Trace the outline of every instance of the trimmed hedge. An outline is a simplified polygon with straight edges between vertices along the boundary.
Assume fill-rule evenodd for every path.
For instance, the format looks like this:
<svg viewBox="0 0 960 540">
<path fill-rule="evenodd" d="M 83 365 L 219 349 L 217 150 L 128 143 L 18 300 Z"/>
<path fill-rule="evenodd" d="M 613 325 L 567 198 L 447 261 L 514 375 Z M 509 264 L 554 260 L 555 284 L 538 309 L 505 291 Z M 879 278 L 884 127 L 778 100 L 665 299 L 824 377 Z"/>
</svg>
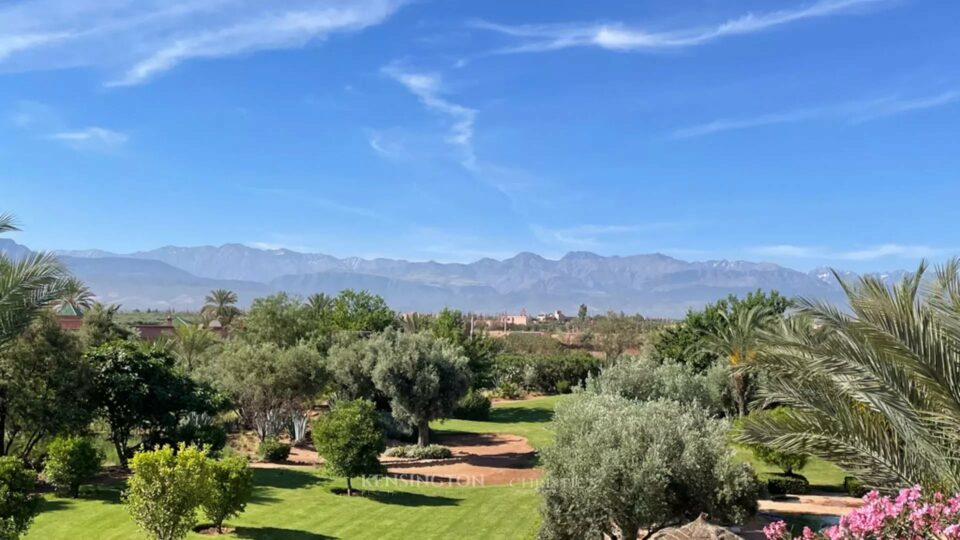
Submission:
<svg viewBox="0 0 960 540">
<path fill-rule="evenodd" d="M 453 418 L 459 419 L 484 421 L 489 419 L 491 404 L 491 400 L 481 393 L 471 389 L 457 404 L 452 414 Z"/>
<path fill-rule="evenodd" d="M 446 459 L 452 457 L 452 452 L 448 447 L 434 444 L 423 447 L 414 445 L 391 447 L 383 455 L 390 457 L 416 459 Z"/>
<path fill-rule="evenodd" d="M 863 484 L 863 482 L 853 477 L 848 476 L 844 478 L 844 489 L 850 496 L 859 498 L 864 496 L 871 490 Z"/>
<path fill-rule="evenodd" d="M 772 496 L 780 496 L 788 494 L 806 494 L 809 490 L 809 482 L 804 476 L 796 474 L 789 475 L 785 474 L 772 474 L 766 476 L 767 491 Z"/>
<path fill-rule="evenodd" d="M 277 463 L 285 461 L 289 456 L 291 450 L 291 446 L 280 442 L 275 438 L 268 438 L 260 443 L 258 450 L 258 455 L 262 460 L 273 463 Z"/>
</svg>

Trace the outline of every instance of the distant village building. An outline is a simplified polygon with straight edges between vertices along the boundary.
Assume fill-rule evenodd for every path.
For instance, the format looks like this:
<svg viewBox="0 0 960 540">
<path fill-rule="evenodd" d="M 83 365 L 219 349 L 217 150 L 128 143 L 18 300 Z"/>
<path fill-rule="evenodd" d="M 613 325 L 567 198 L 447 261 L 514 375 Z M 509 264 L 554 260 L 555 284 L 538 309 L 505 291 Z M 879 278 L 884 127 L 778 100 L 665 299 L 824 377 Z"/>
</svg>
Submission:
<svg viewBox="0 0 960 540">
<path fill-rule="evenodd" d="M 542 313 L 538 315 L 537 320 L 540 322 L 554 321 L 563 322 L 571 318 L 566 316 L 558 309 L 551 313 Z"/>
</svg>

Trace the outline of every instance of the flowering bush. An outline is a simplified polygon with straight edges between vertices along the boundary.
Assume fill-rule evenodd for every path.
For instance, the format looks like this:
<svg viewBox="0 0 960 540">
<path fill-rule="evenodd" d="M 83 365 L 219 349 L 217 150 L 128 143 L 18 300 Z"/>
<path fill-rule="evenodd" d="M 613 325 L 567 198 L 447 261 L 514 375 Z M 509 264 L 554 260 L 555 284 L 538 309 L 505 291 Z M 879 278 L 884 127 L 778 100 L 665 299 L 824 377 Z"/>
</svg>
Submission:
<svg viewBox="0 0 960 540">
<path fill-rule="evenodd" d="M 894 498 L 881 496 L 878 492 L 872 491 L 863 498 L 864 506 L 841 518 L 840 523 L 817 533 L 805 527 L 802 535 L 796 538 L 804 540 L 858 540 L 891 539 L 921 540 L 934 538 L 941 539 L 960 539 L 960 493 L 949 498 L 938 492 L 931 495 L 924 494 L 920 486 L 904 489 Z M 789 540 L 795 538 L 789 531 L 786 523 L 780 521 L 769 524 L 764 530 L 767 540 Z"/>
</svg>

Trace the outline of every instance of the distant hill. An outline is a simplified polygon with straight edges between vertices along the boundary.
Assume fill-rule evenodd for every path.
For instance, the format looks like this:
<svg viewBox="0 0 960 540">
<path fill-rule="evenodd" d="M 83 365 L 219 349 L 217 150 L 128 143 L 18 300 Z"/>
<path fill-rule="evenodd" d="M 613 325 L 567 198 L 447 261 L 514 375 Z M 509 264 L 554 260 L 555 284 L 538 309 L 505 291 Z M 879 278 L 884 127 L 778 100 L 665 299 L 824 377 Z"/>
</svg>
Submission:
<svg viewBox="0 0 960 540">
<path fill-rule="evenodd" d="M 59 252 L 65 264 L 105 301 L 119 303 L 128 308 L 159 308 L 198 309 L 209 289 L 223 287 L 236 291 L 245 306 L 254 298 L 280 290 L 302 295 L 318 292 L 334 294 L 345 288 L 364 289 L 383 296 L 397 311 L 436 311 L 445 306 L 489 313 L 525 310 L 533 313 L 558 309 L 574 314 L 579 304 L 586 303 L 593 313 L 614 310 L 660 317 L 680 317 L 689 308 L 696 308 L 729 294 L 741 294 L 758 289 L 775 289 L 786 295 L 841 301 L 842 293 L 829 269 L 819 269 L 806 273 L 769 263 L 741 261 L 688 262 L 660 254 L 609 257 L 586 252 L 572 252 L 555 261 L 532 253 L 521 253 L 505 260 L 483 259 L 469 264 L 424 262 L 389 259 L 336 258 L 330 255 L 259 249 L 233 243 L 217 247 L 168 247 L 128 254 L 116 254 L 98 250 Z M 0 239 L 0 251 L 19 257 L 30 250 L 8 239 Z M 898 280 L 906 273 L 898 271 L 882 275 L 889 280 Z"/>
</svg>

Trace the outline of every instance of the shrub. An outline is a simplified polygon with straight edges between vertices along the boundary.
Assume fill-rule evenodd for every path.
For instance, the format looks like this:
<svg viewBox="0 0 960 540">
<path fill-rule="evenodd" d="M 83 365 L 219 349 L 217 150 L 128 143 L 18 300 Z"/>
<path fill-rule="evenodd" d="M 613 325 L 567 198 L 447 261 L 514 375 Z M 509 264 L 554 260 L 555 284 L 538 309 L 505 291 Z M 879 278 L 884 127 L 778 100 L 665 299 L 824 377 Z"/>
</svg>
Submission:
<svg viewBox="0 0 960 540">
<path fill-rule="evenodd" d="M 400 446 L 389 448 L 385 453 L 386 456 L 399 458 L 416 459 L 446 459 L 452 457 L 452 452 L 448 447 L 436 444 L 432 444 L 425 447 L 421 447 L 416 445 Z"/>
<path fill-rule="evenodd" d="M 382 467 L 379 462 L 379 454 L 385 450 L 385 443 L 379 422 L 379 416 L 372 401 L 365 400 L 353 400 L 339 403 L 328 413 L 317 420 L 313 427 L 314 442 L 319 455 L 324 459 L 327 469 L 334 475 L 347 477 L 347 494 L 352 495 L 352 477 L 374 475 L 382 472 Z"/>
<path fill-rule="evenodd" d="M 41 502 L 40 497 L 34 494 L 36 475 L 28 469 L 15 457 L 0 457 L 0 540 L 15 540 L 27 530 L 34 517 L 38 513 Z"/>
<path fill-rule="evenodd" d="M 210 486 L 209 461 L 205 451 L 197 448 L 180 445 L 176 453 L 169 445 L 155 450 L 136 453 L 129 465 L 133 473 L 123 497 L 130 513 L 139 526 L 156 540 L 177 540 L 185 537 L 196 524 L 197 518 L 196 508 L 209 499 Z"/>
<path fill-rule="evenodd" d="M 846 476 L 844 479 L 844 490 L 852 497 L 864 497 L 870 490 L 862 482 L 854 477 Z"/>
<path fill-rule="evenodd" d="M 79 494 L 80 485 L 93 479 L 100 470 L 103 461 L 105 457 L 102 451 L 93 445 L 90 440 L 76 436 L 69 437 L 59 437 L 50 442 L 47 449 L 48 453 L 44 469 L 44 475 L 47 481 L 56 489 L 57 493 L 76 498 Z"/>
<path fill-rule="evenodd" d="M 557 394 L 562 394 L 569 393 L 571 389 L 571 383 L 566 380 L 559 380 L 555 386 L 555 390 Z"/>
<path fill-rule="evenodd" d="M 591 375 L 599 372 L 600 362 L 586 351 L 566 351 L 562 350 L 552 354 L 541 355 L 501 354 L 495 359 L 495 378 L 501 388 L 506 383 L 514 384 L 529 392 L 553 393 L 565 390 L 577 385 Z"/>
<path fill-rule="evenodd" d="M 599 375 L 590 379 L 587 386 L 592 392 L 618 395 L 632 400 L 649 401 L 660 399 L 669 399 L 684 403 L 697 403 L 713 415 L 722 415 L 727 410 L 711 389 L 711 381 L 708 375 L 696 372 L 690 366 L 673 362 L 665 362 L 661 363 L 647 357 L 625 357 L 616 363 L 603 369 Z M 726 376 L 724 383 L 730 379 Z"/>
<path fill-rule="evenodd" d="M 465 396 L 458 401 L 457 405 L 453 412 L 453 417 L 459 419 L 483 421 L 488 420 L 492 401 L 481 393 L 471 389 Z"/>
<path fill-rule="evenodd" d="M 771 446 L 762 444 L 747 444 L 747 448 L 751 449 L 756 458 L 769 465 L 778 467 L 788 476 L 793 474 L 795 470 L 800 470 L 806 465 L 809 456 L 801 453 L 783 451 Z M 749 420 L 742 418 L 737 421 L 738 430 L 745 422 L 764 421 L 768 419 L 772 421 L 781 421 L 785 419 L 788 409 L 784 407 L 779 407 L 775 409 L 755 411 L 749 415 Z"/>
<path fill-rule="evenodd" d="M 511 382 L 502 382 L 496 390 L 498 396 L 504 399 L 512 400 L 521 398 L 523 394 L 519 386 Z"/>
<path fill-rule="evenodd" d="M 262 460 L 273 463 L 279 463 L 285 461 L 289 456 L 291 450 L 291 446 L 271 437 L 266 439 L 261 442 L 258 448 L 258 455 Z"/>
<path fill-rule="evenodd" d="M 556 444 L 542 451 L 546 477 L 541 489 L 541 539 L 597 538 L 601 537 L 636 538 L 640 529 L 655 529 L 668 523 L 694 520 L 703 511 L 720 522 L 741 523 L 753 515 L 757 508 L 758 483 L 750 466 L 736 462 L 727 440 L 727 424 L 695 406 L 667 401 L 637 402 L 616 395 L 576 394 L 558 404 L 554 421 Z M 622 532 L 614 536 L 614 527 Z"/>
<path fill-rule="evenodd" d="M 210 467 L 211 485 L 209 494 L 202 506 L 206 517 L 211 520 L 219 533 L 223 532 L 222 527 L 225 519 L 238 515 L 244 511 L 247 503 L 252 496 L 254 484 L 253 477 L 253 472 L 248 465 L 248 461 L 245 457 L 233 456 L 217 461 L 210 461 Z"/>
<path fill-rule="evenodd" d="M 804 476 L 796 474 L 772 474 L 765 476 L 767 489 L 768 493 L 772 496 L 780 496 L 788 494 L 806 494 L 809 490 L 809 482 Z"/>
</svg>

